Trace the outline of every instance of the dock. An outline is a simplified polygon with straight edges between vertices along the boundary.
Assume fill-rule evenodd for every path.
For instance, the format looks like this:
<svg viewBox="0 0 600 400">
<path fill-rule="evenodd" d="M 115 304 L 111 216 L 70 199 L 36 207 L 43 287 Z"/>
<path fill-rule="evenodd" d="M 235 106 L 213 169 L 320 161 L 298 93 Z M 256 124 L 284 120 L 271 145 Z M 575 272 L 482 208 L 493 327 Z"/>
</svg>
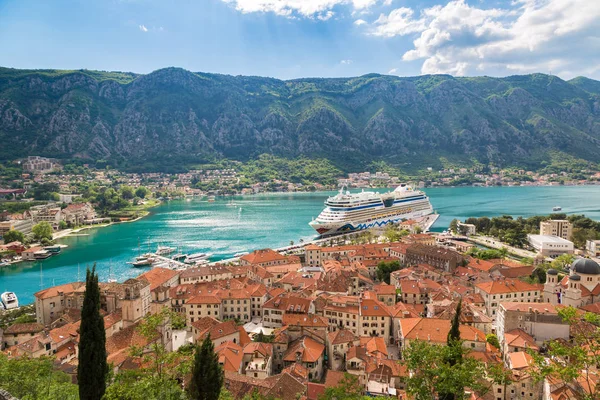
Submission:
<svg viewBox="0 0 600 400">
<path fill-rule="evenodd" d="M 152 257 L 157 261 L 151 265 L 153 268 L 157 266 L 156 264 L 167 263 L 168 267 L 163 268 L 167 268 L 175 270 L 184 270 L 190 268 L 195 267 L 194 265 L 186 264 L 182 262 L 174 260 L 170 258 L 164 256 L 151 253 Z"/>
</svg>

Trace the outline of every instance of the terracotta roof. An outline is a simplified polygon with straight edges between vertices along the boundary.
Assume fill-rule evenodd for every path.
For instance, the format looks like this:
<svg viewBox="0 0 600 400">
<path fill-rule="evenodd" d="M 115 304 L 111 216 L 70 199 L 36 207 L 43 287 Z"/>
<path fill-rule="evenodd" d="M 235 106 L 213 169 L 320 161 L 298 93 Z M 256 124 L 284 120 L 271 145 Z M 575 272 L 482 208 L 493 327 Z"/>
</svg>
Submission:
<svg viewBox="0 0 600 400">
<path fill-rule="evenodd" d="M 492 262 L 471 257 L 467 266 L 474 269 L 481 271 L 487 272 L 493 268 L 496 264 Z"/>
<path fill-rule="evenodd" d="M 305 245 L 305 250 L 317 250 L 321 249 L 321 247 L 317 245 L 311 243 L 306 246 Z"/>
<path fill-rule="evenodd" d="M 79 334 L 80 321 L 73 323 L 64 325 L 58 328 L 53 329 L 48 332 L 54 343 L 60 343 L 67 339 L 72 338 L 78 338 Z"/>
<path fill-rule="evenodd" d="M 520 351 L 522 352 L 514 352 L 508 353 L 508 363 L 511 369 L 521 369 L 528 368 L 534 360 L 528 353 Z"/>
<path fill-rule="evenodd" d="M 346 373 L 347 372 L 339 371 L 327 370 L 325 380 L 325 386 L 328 387 L 333 387 L 338 386 L 340 382 L 344 377 Z"/>
<path fill-rule="evenodd" d="M 143 278 L 147 280 L 150 284 L 150 290 L 153 290 L 160 286 L 164 284 L 173 278 L 179 275 L 179 272 L 177 271 L 165 268 L 155 267 L 137 277 L 139 278 Z"/>
<path fill-rule="evenodd" d="M 305 367 L 300 363 L 292 363 L 287 367 L 282 370 L 282 373 L 287 373 L 291 375 L 293 377 L 302 382 L 304 382 L 308 381 L 309 372 L 307 368 Z"/>
<path fill-rule="evenodd" d="M 541 314 L 556 314 L 558 313 L 554 305 L 550 303 L 531 303 L 509 302 L 501 302 L 500 304 L 504 309 L 508 311 L 529 312 L 537 312 Z"/>
<path fill-rule="evenodd" d="M 251 264 L 258 264 L 277 261 L 284 260 L 286 259 L 286 257 L 275 251 L 271 249 L 260 249 L 262 250 L 257 250 L 249 254 L 240 257 L 240 260 L 243 260 Z"/>
<path fill-rule="evenodd" d="M 281 310 L 286 312 L 303 313 L 308 313 L 310 307 L 311 301 L 310 299 L 303 298 L 295 296 L 280 295 L 269 300 L 263 305 L 263 309 L 267 308 L 272 309 L 276 309 Z"/>
<path fill-rule="evenodd" d="M 15 335 L 29 333 L 36 333 L 41 332 L 44 328 L 43 324 L 35 323 L 17 323 L 10 326 L 4 330 L 4 334 Z"/>
<path fill-rule="evenodd" d="M 392 307 L 388 307 L 393 318 L 415 318 L 419 317 L 419 312 L 415 306 L 407 303 L 398 302 Z"/>
<path fill-rule="evenodd" d="M 371 299 L 361 299 L 360 304 L 360 315 L 365 316 L 376 316 L 389 317 L 390 313 L 386 305 L 379 301 Z"/>
<path fill-rule="evenodd" d="M 245 346 L 252 341 L 245 329 L 244 330 L 243 326 L 239 326 L 238 329 L 240 337 L 240 338 L 239 342 L 241 346 Z"/>
<path fill-rule="evenodd" d="M 238 345 L 230 341 L 226 341 L 215 348 L 215 352 L 218 356 L 219 362 L 222 366 L 224 371 L 238 372 L 242 363 L 243 357 L 243 353 L 242 348 Z"/>
<path fill-rule="evenodd" d="M 325 393 L 326 387 L 324 384 L 308 382 L 307 385 L 307 393 L 306 395 L 308 400 L 316 400 Z"/>
<path fill-rule="evenodd" d="M 539 349 L 533 337 L 521 329 L 517 328 L 507 332 L 505 332 L 504 339 L 506 344 L 513 347 L 524 348 Z"/>
<path fill-rule="evenodd" d="M 399 319 L 401 333 L 404 339 L 430 341 L 436 343 L 446 343 L 449 330 L 451 326 L 451 321 L 442 319 L 430 318 L 407 318 L 403 319 Z M 486 342 L 485 333 L 474 327 L 466 325 L 459 325 L 461 339 L 471 341 Z"/>
<path fill-rule="evenodd" d="M 485 292 L 489 294 L 512 293 L 518 292 L 533 291 L 539 291 L 541 290 L 540 286 L 536 285 L 529 284 L 520 280 L 512 279 L 506 279 L 493 281 L 476 284 L 475 286 Z"/>
<path fill-rule="evenodd" d="M 287 313 L 283 315 L 282 321 L 283 325 L 290 325 L 306 327 L 321 328 L 327 328 L 328 324 L 328 320 L 324 317 L 311 314 L 295 314 Z"/>
<path fill-rule="evenodd" d="M 186 304 L 221 304 L 221 299 L 218 297 L 214 295 L 196 295 L 187 301 Z"/>
<path fill-rule="evenodd" d="M 244 346 L 243 351 L 244 354 L 252 354 L 257 353 L 263 356 L 264 358 L 271 357 L 273 353 L 273 346 L 271 343 L 267 343 L 251 342 Z"/>
<path fill-rule="evenodd" d="M 365 347 L 368 353 L 373 354 L 381 353 L 383 355 L 388 356 L 387 346 L 383 337 L 360 337 L 360 345 Z"/>
<path fill-rule="evenodd" d="M 284 360 L 293 362 L 297 361 L 297 353 L 300 353 L 300 361 L 312 363 L 317 361 L 323 354 L 325 349 L 324 345 L 317 342 L 309 337 L 305 336 L 291 343 L 284 355 Z"/>
<path fill-rule="evenodd" d="M 206 329 L 202 331 L 199 329 L 203 326 L 201 323 L 202 320 L 198 320 L 191 324 L 199 330 L 197 340 L 201 340 L 205 338 L 209 333 L 212 341 L 213 340 L 234 334 L 239 332 L 238 328 L 234 321 L 228 321 L 215 324 Z"/>
<path fill-rule="evenodd" d="M 376 285 L 372 288 L 377 294 L 384 295 L 396 295 L 396 289 L 394 286 L 386 284 L 387 283 L 381 283 L 383 284 Z"/>
<path fill-rule="evenodd" d="M 345 329 L 341 329 L 328 333 L 328 341 L 332 344 L 337 344 L 353 342 L 359 339 L 355 336 L 352 331 Z"/>
<path fill-rule="evenodd" d="M 60 294 L 65 295 L 63 294 L 68 294 L 73 293 L 78 289 L 82 287 L 85 288 L 85 282 L 71 282 L 73 283 L 62 284 L 64 285 L 55 286 L 39 291 L 34 294 L 36 298 L 41 299 L 45 299 L 58 296 Z"/>
</svg>

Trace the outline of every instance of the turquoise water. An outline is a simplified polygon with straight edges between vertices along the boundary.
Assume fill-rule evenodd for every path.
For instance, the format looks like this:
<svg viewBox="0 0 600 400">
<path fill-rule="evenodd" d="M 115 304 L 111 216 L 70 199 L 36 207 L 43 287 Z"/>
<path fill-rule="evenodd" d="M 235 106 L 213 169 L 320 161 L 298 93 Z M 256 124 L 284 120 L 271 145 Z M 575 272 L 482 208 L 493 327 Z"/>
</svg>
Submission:
<svg viewBox="0 0 600 400">
<path fill-rule="evenodd" d="M 214 254 L 213 260 L 228 258 L 239 252 L 268 247 L 281 247 L 300 239 L 308 240 L 316 236 L 307 223 L 322 210 L 324 200 L 329 193 L 278 194 L 238 197 L 234 198 L 235 205 L 229 204 L 231 199 L 218 199 L 213 204 L 200 200 L 178 200 L 167 203 L 153 209 L 151 215 L 137 222 L 112 225 L 108 227 L 83 231 L 87 235 L 64 238 L 59 242 L 69 246 L 58 255 L 39 263 L 28 262 L 0 269 L 0 291 L 9 290 L 16 292 L 21 304 L 33 303 L 33 294 L 42 288 L 74 281 L 85 276 L 85 268 L 97 262 L 101 280 L 107 280 L 111 268 L 113 277 L 120 281 L 139 275 L 144 270 L 133 268 L 128 264 L 139 252 L 154 251 L 159 244 L 178 247 L 180 252 L 209 252 Z M 576 187 L 556 187 L 434 188 L 426 190 L 435 209 L 441 215 L 432 230 L 443 230 L 454 217 L 462 219 L 472 216 L 493 216 L 505 214 L 526 216 L 551 213 L 554 206 L 560 205 L 565 213 L 579 213 L 600 220 L 600 186 L 580 186 Z"/>
</svg>

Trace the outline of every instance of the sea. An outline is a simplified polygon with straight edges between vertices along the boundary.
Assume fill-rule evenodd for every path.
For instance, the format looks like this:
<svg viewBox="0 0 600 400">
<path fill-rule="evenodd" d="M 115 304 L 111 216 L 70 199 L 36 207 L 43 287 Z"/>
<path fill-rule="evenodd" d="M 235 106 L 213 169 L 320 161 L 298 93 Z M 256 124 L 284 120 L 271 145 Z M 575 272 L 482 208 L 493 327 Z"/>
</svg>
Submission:
<svg viewBox="0 0 600 400">
<path fill-rule="evenodd" d="M 59 243 L 67 245 L 60 254 L 40 262 L 24 262 L 0 269 L 0 292 L 11 291 L 16 293 L 21 305 L 32 303 L 36 292 L 47 287 L 85 279 L 85 270 L 95 265 L 102 282 L 110 277 L 120 282 L 143 273 L 146 269 L 133 267 L 128 263 L 140 254 L 155 250 L 159 245 L 176 247 L 180 253 L 212 252 L 211 261 L 232 258 L 234 254 L 264 248 L 276 248 L 313 239 L 317 235 L 307 224 L 321 212 L 325 198 L 335 192 L 313 192 L 309 193 L 281 193 L 219 198 L 213 203 L 200 199 L 186 199 L 169 201 L 151 210 L 150 215 L 138 221 L 81 231 L 79 235 L 62 238 Z M 440 216 L 431 230 L 441 231 L 447 228 L 451 220 L 455 218 L 508 215 L 525 216 L 551 214 L 553 207 L 560 206 L 566 214 L 582 214 L 600 221 L 600 186 L 553 186 L 549 187 L 462 187 L 425 189 L 435 210 Z"/>
</svg>

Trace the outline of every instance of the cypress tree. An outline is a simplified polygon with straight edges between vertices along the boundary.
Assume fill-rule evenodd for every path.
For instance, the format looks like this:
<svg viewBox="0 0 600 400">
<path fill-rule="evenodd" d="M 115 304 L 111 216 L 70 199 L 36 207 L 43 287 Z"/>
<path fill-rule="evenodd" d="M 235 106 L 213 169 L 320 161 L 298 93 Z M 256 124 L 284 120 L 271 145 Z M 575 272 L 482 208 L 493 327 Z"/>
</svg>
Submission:
<svg viewBox="0 0 600 400">
<path fill-rule="evenodd" d="M 82 400 L 99 400 L 103 397 L 106 387 L 106 377 L 108 372 L 106 348 L 106 341 L 103 318 L 100 314 L 100 292 L 98 284 L 98 276 L 95 271 L 95 263 L 92 270 L 87 269 L 86 278 L 86 287 L 81 315 L 79 350 L 79 362 L 77 374 L 79 389 L 79 398 Z"/>
<path fill-rule="evenodd" d="M 214 351 L 214 347 L 209 334 L 204 340 L 200 347 L 196 346 L 194 361 L 192 372 L 191 380 L 188 386 L 188 393 L 191 400 L 218 400 L 223 382 L 223 372 L 218 360 L 218 356 Z"/>
<path fill-rule="evenodd" d="M 460 317 L 462 306 L 462 299 L 460 299 L 457 305 L 456 311 L 452 321 L 450 330 L 448 334 L 447 340 L 447 344 L 450 345 L 456 344 L 456 342 L 460 341 L 460 334 L 459 325 Z"/>
</svg>

